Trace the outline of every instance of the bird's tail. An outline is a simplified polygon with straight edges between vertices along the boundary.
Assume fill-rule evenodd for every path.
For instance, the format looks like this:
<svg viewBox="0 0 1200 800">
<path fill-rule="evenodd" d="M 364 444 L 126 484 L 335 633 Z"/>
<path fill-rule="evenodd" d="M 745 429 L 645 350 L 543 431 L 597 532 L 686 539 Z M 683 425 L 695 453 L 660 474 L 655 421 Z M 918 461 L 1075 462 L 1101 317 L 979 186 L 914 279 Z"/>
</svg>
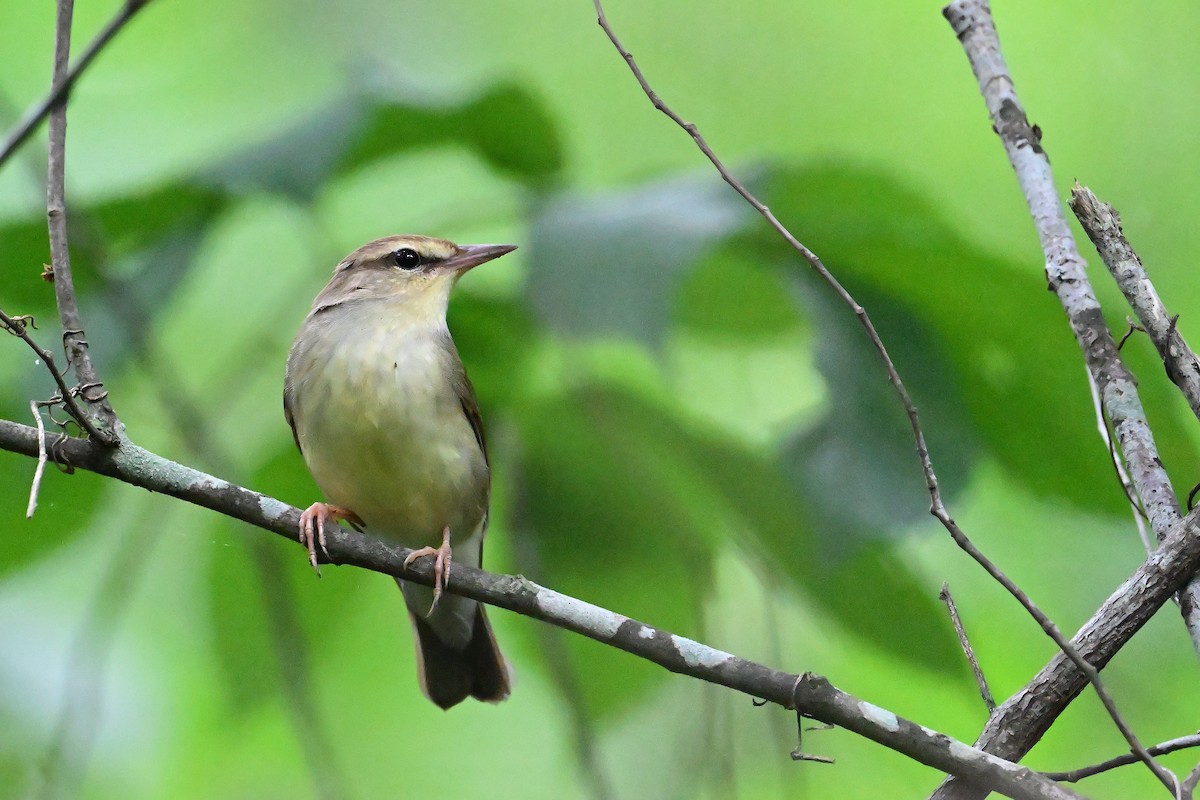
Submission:
<svg viewBox="0 0 1200 800">
<path fill-rule="evenodd" d="M 409 615 L 414 629 L 419 682 L 423 692 L 430 700 L 443 709 L 448 709 L 470 696 L 485 702 L 499 702 L 507 698 L 510 692 L 510 677 L 507 664 L 498 647 L 483 604 L 476 603 L 469 637 L 464 645 L 455 646 L 443 640 L 431 622 L 410 606 Z M 442 602 L 450 598 L 443 595 Z"/>
</svg>

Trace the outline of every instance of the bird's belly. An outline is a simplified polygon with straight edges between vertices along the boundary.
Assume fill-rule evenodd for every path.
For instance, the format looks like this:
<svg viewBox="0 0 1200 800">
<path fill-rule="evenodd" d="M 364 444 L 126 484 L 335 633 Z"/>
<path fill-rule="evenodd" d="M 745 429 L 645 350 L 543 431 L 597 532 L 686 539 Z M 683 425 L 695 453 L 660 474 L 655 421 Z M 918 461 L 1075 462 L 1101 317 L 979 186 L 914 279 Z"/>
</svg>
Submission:
<svg viewBox="0 0 1200 800">
<path fill-rule="evenodd" d="M 489 474 L 483 455 L 456 393 L 439 366 L 437 349 L 408 343 L 394 353 L 358 353 L 353 358 L 331 358 L 316 378 L 307 384 L 296 420 L 301 448 L 314 479 L 331 502 L 350 509 L 365 522 L 370 533 L 413 547 L 439 543 L 444 526 L 461 535 L 474 530 L 487 511 Z"/>
</svg>

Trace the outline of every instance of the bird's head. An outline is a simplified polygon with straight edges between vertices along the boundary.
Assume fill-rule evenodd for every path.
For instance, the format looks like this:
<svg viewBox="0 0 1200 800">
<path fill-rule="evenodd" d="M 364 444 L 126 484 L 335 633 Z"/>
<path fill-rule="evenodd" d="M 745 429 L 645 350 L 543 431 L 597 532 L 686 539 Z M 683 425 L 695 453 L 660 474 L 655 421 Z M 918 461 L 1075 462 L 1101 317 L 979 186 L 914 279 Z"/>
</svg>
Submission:
<svg viewBox="0 0 1200 800">
<path fill-rule="evenodd" d="M 418 235 L 395 235 L 373 241 L 352 252 L 335 267 L 333 276 L 314 302 L 312 313 L 349 301 L 375 299 L 387 299 L 399 303 L 412 312 L 444 313 L 450 290 L 460 277 L 474 267 L 517 249 L 515 245 L 484 244 L 478 245 L 457 245 L 447 240 Z"/>
</svg>

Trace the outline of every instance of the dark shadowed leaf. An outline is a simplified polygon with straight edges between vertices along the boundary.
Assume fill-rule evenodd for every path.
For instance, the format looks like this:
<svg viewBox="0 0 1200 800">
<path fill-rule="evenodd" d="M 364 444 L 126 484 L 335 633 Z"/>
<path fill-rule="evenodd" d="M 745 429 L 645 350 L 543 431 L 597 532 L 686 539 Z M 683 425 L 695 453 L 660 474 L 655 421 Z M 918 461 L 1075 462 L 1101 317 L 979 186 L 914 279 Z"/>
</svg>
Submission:
<svg viewBox="0 0 1200 800">
<path fill-rule="evenodd" d="M 827 414 L 818 425 L 799 434 L 786 446 L 783 459 L 830 553 L 857 546 L 846 534 L 879 538 L 894 534 L 907 525 L 928 519 L 929 497 L 908 417 L 874 347 L 850 310 L 806 272 L 788 268 L 816 327 L 817 365 L 827 382 L 830 399 Z M 949 502 L 967 483 L 977 450 L 976 437 L 960 392 L 961 376 L 941 351 L 942 343 L 892 298 L 885 302 L 868 290 L 857 299 L 869 308 L 922 416 L 922 424 L 929 448 L 936 455 L 944 497 Z"/>
<path fill-rule="evenodd" d="M 805 327 L 805 319 L 793 302 L 786 277 L 771 266 L 777 255 L 773 249 L 764 247 L 761 238 L 742 233 L 718 242 L 698 259 L 694 269 L 682 281 L 674 303 L 674 318 L 687 329 L 737 340 L 754 340 Z"/>
</svg>

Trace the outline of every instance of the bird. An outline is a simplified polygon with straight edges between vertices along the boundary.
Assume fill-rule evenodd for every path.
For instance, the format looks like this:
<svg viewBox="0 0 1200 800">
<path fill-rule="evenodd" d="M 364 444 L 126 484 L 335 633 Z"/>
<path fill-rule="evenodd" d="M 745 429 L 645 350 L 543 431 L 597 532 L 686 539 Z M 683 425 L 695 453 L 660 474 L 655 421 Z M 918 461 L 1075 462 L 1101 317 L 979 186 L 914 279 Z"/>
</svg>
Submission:
<svg viewBox="0 0 1200 800">
<path fill-rule="evenodd" d="M 318 548 L 325 549 L 325 527 L 340 520 L 383 540 L 412 548 L 404 566 L 425 555 L 434 558 L 435 583 L 432 589 L 398 578 L 413 629 L 421 691 L 436 705 L 447 710 L 470 696 L 486 702 L 500 702 L 510 695 L 511 675 L 480 602 L 444 592 L 453 563 L 480 567 L 489 514 L 490 468 L 484 431 L 475 394 L 445 320 L 452 288 L 468 270 L 517 249 L 507 244 L 458 245 L 444 239 L 418 235 L 393 235 L 366 243 L 338 262 L 327 285 L 319 292 L 289 351 L 284 386 L 284 412 L 304 461 L 327 502 L 315 502 L 301 514 L 298 535 L 316 569 Z"/>
</svg>

